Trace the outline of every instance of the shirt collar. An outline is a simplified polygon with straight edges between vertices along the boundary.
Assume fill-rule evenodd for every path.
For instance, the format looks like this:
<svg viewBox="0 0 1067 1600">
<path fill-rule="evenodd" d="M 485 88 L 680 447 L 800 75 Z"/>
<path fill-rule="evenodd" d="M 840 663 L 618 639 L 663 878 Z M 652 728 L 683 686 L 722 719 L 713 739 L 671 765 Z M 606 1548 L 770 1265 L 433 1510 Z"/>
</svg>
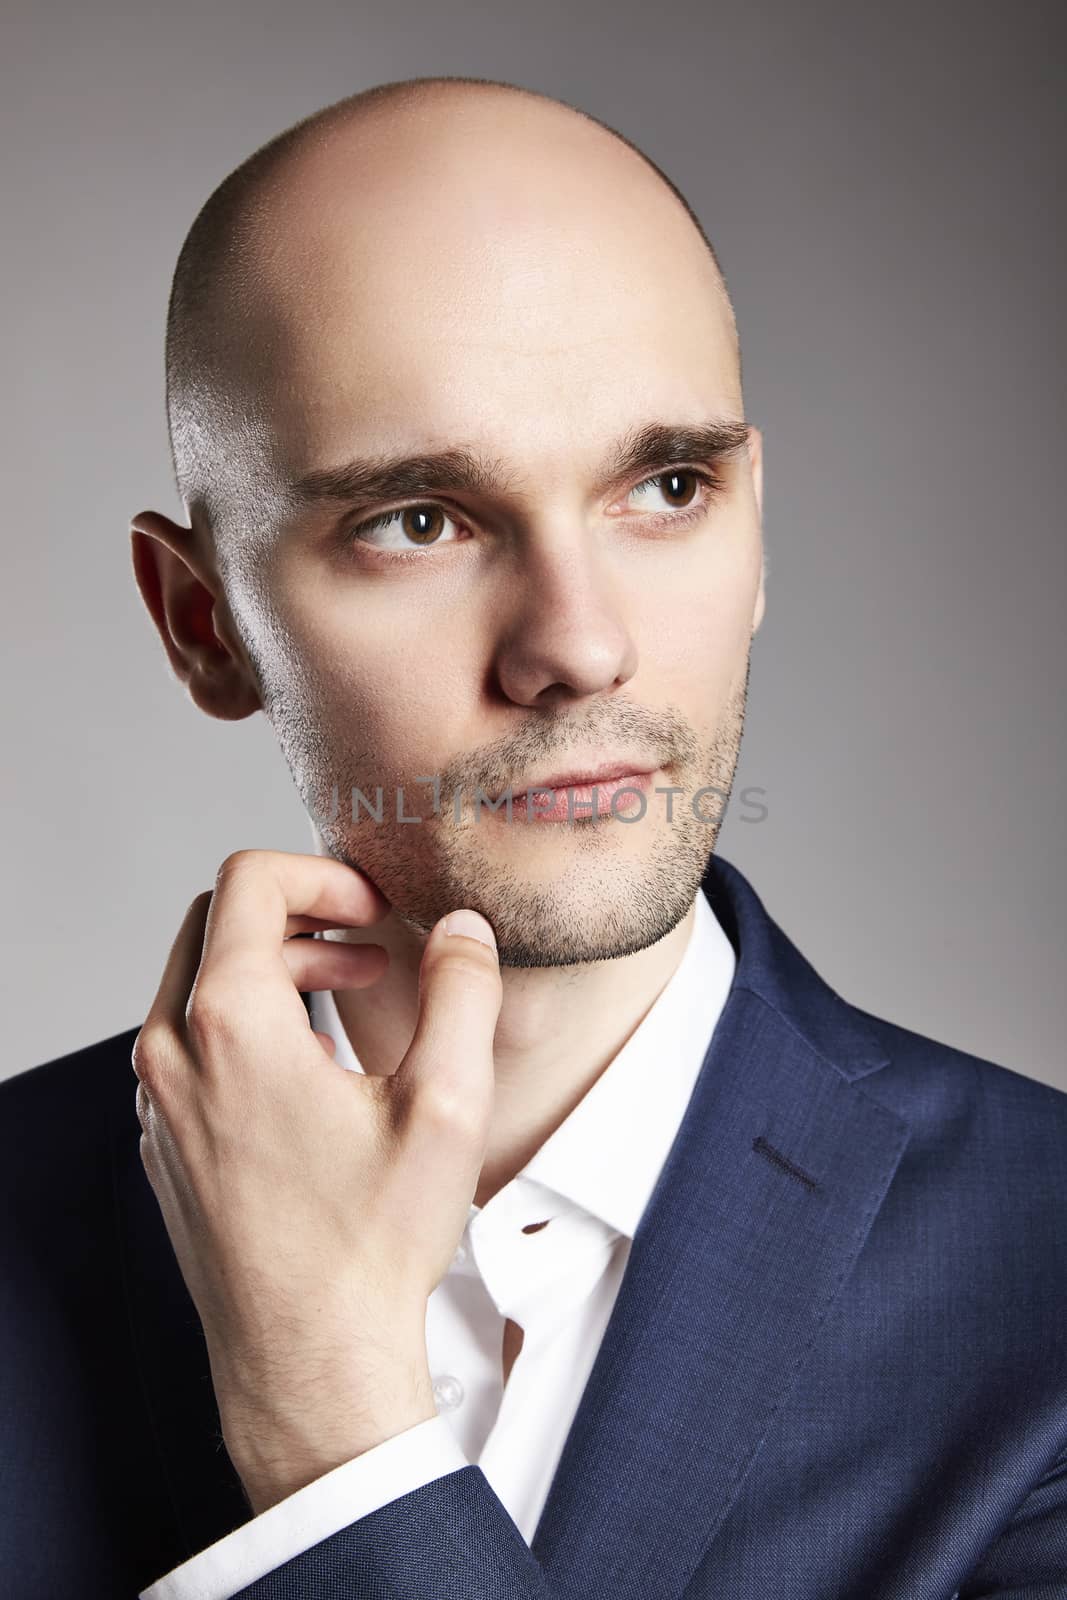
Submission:
<svg viewBox="0 0 1067 1600">
<path fill-rule="evenodd" d="M 489 1205 L 509 1194 L 514 1184 L 516 1195 L 549 1190 L 576 1209 L 597 1218 L 616 1233 L 633 1238 L 676 1135 L 733 980 L 736 964 L 734 951 L 701 889 L 697 892 L 694 925 L 682 959 L 640 1024 L 574 1109 Z M 333 1036 L 336 1061 L 350 1070 L 363 1071 L 344 1029 L 331 991 L 313 991 L 310 1002 L 311 1026 Z"/>
</svg>

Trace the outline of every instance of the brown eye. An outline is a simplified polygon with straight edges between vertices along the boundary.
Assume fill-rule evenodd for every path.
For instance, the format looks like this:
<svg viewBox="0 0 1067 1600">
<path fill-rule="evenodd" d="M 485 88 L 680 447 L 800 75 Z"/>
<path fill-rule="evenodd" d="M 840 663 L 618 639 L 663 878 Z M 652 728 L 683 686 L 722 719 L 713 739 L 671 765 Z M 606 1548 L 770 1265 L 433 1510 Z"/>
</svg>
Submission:
<svg viewBox="0 0 1067 1600">
<path fill-rule="evenodd" d="M 692 495 L 695 491 L 697 482 L 695 474 L 682 471 L 662 474 L 659 480 L 665 496 L 671 504 L 681 507 L 691 503 Z"/>
<path fill-rule="evenodd" d="M 701 481 L 701 475 L 692 470 L 674 469 L 663 472 L 645 480 L 631 491 L 631 495 L 640 496 L 645 500 L 645 508 L 654 511 L 664 508 L 655 504 L 654 495 L 649 497 L 649 490 L 654 491 L 662 497 L 667 509 L 682 510 L 691 507 Z"/>
<path fill-rule="evenodd" d="M 455 525 L 455 520 L 440 507 L 432 504 L 410 506 L 387 512 L 358 524 L 350 530 L 348 536 L 351 542 L 365 545 L 382 554 L 407 554 L 419 548 L 456 543 L 456 538 L 443 536 L 447 525 Z"/>
<path fill-rule="evenodd" d="M 421 544 L 428 544 L 433 542 L 439 537 L 446 518 L 439 507 L 410 507 L 399 513 L 401 530 L 408 537 Z"/>
</svg>

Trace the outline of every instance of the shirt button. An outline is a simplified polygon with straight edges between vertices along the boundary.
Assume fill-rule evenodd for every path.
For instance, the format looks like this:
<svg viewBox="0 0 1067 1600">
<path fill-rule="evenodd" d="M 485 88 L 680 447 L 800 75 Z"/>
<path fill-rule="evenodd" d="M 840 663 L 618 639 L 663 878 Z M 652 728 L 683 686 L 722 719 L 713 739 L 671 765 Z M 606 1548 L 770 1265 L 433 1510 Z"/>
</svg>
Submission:
<svg viewBox="0 0 1067 1600">
<path fill-rule="evenodd" d="M 455 1409 L 461 1404 L 464 1397 L 464 1389 L 458 1378 L 446 1374 L 435 1379 L 433 1383 L 433 1391 L 438 1411 L 451 1411 Z"/>
</svg>

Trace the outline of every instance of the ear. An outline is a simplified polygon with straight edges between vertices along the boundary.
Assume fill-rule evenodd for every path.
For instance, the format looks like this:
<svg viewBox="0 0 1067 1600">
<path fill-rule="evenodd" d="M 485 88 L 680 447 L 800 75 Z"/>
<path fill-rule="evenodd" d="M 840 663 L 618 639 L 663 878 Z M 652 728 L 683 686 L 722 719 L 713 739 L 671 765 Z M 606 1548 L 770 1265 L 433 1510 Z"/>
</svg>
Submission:
<svg viewBox="0 0 1067 1600">
<path fill-rule="evenodd" d="M 194 532 L 153 511 L 143 511 L 131 520 L 131 541 L 134 575 L 140 594 L 159 633 L 172 668 L 199 709 L 220 720 L 242 720 L 261 708 L 260 692 L 236 635 L 216 572 L 199 556 Z"/>
<path fill-rule="evenodd" d="M 762 434 L 760 429 L 750 425 L 748 432 L 748 446 L 753 486 L 757 509 L 761 552 L 761 570 L 758 590 L 755 604 L 751 631 L 754 635 L 762 623 L 765 610 L 766 558 L 763 549 L 762 523 L 763 519 L 763 475 Z"/>
</svg>

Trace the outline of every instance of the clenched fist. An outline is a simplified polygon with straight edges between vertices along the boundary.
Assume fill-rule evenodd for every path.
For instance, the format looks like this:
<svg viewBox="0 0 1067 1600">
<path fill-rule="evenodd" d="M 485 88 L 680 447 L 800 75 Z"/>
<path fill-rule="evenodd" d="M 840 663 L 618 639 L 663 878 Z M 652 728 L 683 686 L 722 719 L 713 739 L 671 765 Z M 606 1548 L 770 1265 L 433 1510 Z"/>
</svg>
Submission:
<svg viewBox="0 0 1067 1600">
<path fill-rule="evenodd" d="M 468 1219 L 488 1141 L 494 1090 L 493 1039 L 503 993 L 489 924 L 474 912 L 453 913 L 432 929 L 420 963 L 418 1023 L 409 1049 L 393 1075 L 354 1074 L 335 1062 L 323 1036 L 311 1029 L 300 991 L 367 987 L 381 976 L 389 959 L 382 946 L 292 937 L 300 933 L 372 924 L 387 914 L 390 904 L 363 875 L 328 856 L 248 850 L 226 858 L 212 891 L 197 896 L 185 916 L 155 999 L 133 1047 L 141 1157 L 205 1334 L 225 1445 L 256 1513 L 374 1445 L 436 1414 L 425 1346 L 426 1301 L 447 1270 Z M 467 923 L 457 938 L 445 930 L 448 922 Z"/>
</svg>

